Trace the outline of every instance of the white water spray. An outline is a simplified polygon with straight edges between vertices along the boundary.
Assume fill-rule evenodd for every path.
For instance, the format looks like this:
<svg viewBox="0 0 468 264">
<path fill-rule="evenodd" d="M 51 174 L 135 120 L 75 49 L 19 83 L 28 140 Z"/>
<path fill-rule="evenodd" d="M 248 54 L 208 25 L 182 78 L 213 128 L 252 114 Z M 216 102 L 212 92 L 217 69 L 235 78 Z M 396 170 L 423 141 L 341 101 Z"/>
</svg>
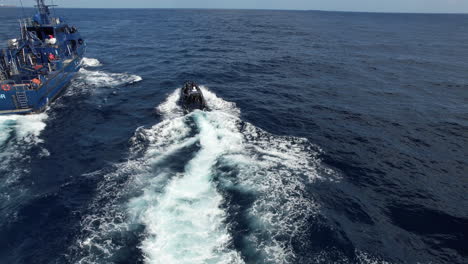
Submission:
<svg viewBox="0 0 468 264">
<path fill-rule="evenodd" d="M 95 87 L 112 87 L 121 85 L 126 84 L 130 84 L 138 82 L 142 80 L 141 76 L 122 73 L 109 73 L 102 71 L 92 71 L 82 68 L 79 73 L 81 74 L 81 80 L 87 85 Z"/>
<path fill-rule="evenodd" d="M 21 140 L 25 141 L 29 143 L 38 143 L 42 141 L 39 137 L 41 132 L 45 129 L 46 125 L 45 121 L 48 116 L 45 112 L 40 114 L 32 115 L 14 115 L 0 116 L 0 145 L 5 144 L 7 139 L 11 136 L 15 136 L 16 140 Z"/>
<path fill-rule="evenodd" d="M 146 227 L 147 238 L 142 242 L 142 247 L 147 263 L 244 263 L 236 250 L 230 249 L 231 237 L 225 224 L 226 214 L 221 207 L 224 199 L 217 191 L 213 181 L 213 166 L 219 157 L 229 151 L 232 145 L 238 145 L 237 138 L 229 131 L 217 130 L 203 112 L 197 112 L 193 116 L 200 131 L 198 135 L 201 149 L 187 165 L 184 174 L 174 175 L 161 194 L 155 194 L 151 188 L 145 190 L 145 194 L 132 200 L 129 207 L 131 212 L 135 215 L 135 208 L 140 209 L 144 204 L 142 212 L 137 212 L 138 218 Z"/>
<path fill-rule="evenodd" d="M 140 247 L 147 263 L 242 263 L 241 251 L 249 251 L 258 256 L 258 263 L 294 263 L 295 257 L 291 239 L 303 231 L 308 217 L 317 213 L 318 207 L 315 202 L 306 196 L 306 186 L 319 178 L 316 168 L 320 164 L 306 139 L 274 136 L 248 123 L 242 122 L 239 117 L 240 111 L 234 104 L 223 100 L 204 87 L 203 93 L 212 112 L 197 111 L 185 116 L 177 103 L 179 91 L 175 91 L 157 109 L 164 118 L 162 122 L 148 129 L 140 128 L 132 140 L 132 151 L 143 151 L 142 157 L 121 165 L 117 172 L 106 176 L 100 189 L 104 190 L 96 201 L 95 215 L 85 218 L 93 220 L 83 222 L 85 234 L 80 240 L 81 250 L 89 253 L 81 259 L 85 263 L 102 260 L 112 260 L 114 252 L 123 246 L 118 243 L 107 243 L 114 232 L 130 232 L 136 225 L 145 227 Z M 219 190 L 235 189 L 247 195 L 254 195 L 255 200 L 252 206 L 245 212 L 250 232 L 243 238 L 246 248 L 234 248 L 228 215 L 225 207 L 229 205 Z M 182 162 L 181 156 L 189 160 L 182 171 L 173 170 L 174 163 Z M 101 202 L 111 197 L 113 202 L 130 197 L 125 204 L 110 203 L 105 207 Z M 112 187 L 116 179 L 127 178 L 124 184 Z M 219 170 L 222 165 L 229 171 Z"/>
<path fill-rule="evenodd" d="M 82 63 L 81 61 L 83 67 L 98 67 L 102 66 L 101 62 L 97 59 L 93 58 L 86 58 L 86 57 L 82 59 Z"/>
<path fill-rule="evenodd" d="M 39 158 L 44 155 L 48 155 L 48 151 L 43 148 L 43 154 L 33 157 L 30 156 L 29 151 L 32 147 L 36 146 L 42 142 L 40 136 L 42 131 L 45 129 L 48 116 L 45 112 L 40 114 L 23 116 L 17 115 L 0 116 L 0 208 L 3 208 L 3 212 L 5 220 L 10 219 L 15 214 L 15 210 L 8 210 L 14 204 L 19 197 L 27 195 L 27 189 L 17 183 L 21 178 L 30 175 L 28 166 L 19 166 L 17 165 L 32 158 Z M 16 185 L 13 189 L 11 185 Z"/>
<path fill-rule="evenodd" d="M 73 95 L 85 93 L 99 93 L 100 89 L 98 88 L 114 88 L 123 85 L 131 84 L 139 82 L 144 79 L 140 76 L 136 75 L 127 73 L 111 73 L 101 70 L 89 69 L 104 66 L 99 60 L 92 58 L 83 58 L 81 62 L 82 66 L 78 73 L 76 77 L 73 81 L 70 88 L 67 93 L 68 96 Z"/>
</svg>

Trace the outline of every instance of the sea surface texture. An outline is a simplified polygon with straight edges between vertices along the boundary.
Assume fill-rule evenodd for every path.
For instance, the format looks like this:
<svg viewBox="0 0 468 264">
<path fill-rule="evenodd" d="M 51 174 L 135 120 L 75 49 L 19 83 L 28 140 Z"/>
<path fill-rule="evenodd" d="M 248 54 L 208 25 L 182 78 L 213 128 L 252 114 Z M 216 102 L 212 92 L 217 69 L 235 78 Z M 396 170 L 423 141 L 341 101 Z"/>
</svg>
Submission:
<svg viewBox="0 0 468 264">
<path fill-rule="evenodd" d="M 426 263 L 468 263 L 468 15 L 380 14 L 284 11 L 196 10 L 136 10 L 56 9 L 55 13 L 74 23 L 85 37 L 88 47 L 82 68 L 64 95 L 43 114 L 27 116 L 0 116 L 0 263 L 117 264 L 137 263 L 160 264 L 262 264 L 357 263 L 361 264 Z M 197 81 L 203 89 L 210 111 L 198 111 L 185 115 L 178 103 L 179 89 L 186 80 Z M 24 12 L 29 15 L 33 10 L 1 8 L 0 13 L 0 38 L 3 43 L 19 34 L 17 19 Z"/>
</svg>

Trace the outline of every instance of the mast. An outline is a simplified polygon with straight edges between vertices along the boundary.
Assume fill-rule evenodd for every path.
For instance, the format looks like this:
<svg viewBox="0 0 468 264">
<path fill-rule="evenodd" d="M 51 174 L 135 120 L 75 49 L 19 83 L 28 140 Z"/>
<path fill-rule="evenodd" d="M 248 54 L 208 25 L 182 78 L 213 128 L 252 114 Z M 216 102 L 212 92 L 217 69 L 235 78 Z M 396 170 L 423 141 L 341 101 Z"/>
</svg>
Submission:
<svg viewBox="0 0 468 264">
<path fill-rule="evenodd" d="M 50 12 L 48 7 L 44 2 L 44 0 L 36 0 L 37 4 L 36 8 L 37 6 L 39 13 L 39 14 L 44 15 L 48 15 L 46 16 L 50 15 Z"/>
<path fill-rule="evenodd" d="M 49 6 L 44 3 L 44 0 L 36 0 L 37 4 L 36 6 L 38 10 L 38 12 L 37 16 L 41 17 L 40 18 L 40 23 L 43 24 L 49 24 L 50 22 L 49 17 L 50 13 Z"/>
</svg>

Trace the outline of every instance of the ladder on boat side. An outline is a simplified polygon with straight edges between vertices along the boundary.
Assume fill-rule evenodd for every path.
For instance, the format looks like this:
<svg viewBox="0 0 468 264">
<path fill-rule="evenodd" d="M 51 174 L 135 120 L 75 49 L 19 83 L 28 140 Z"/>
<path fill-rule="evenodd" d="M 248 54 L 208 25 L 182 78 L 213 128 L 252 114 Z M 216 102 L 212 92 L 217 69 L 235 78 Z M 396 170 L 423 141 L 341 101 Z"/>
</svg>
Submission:
<svg viewBox="0 0 468 264">
<path fill-rule="evenodd" d="M 25 91 L 17 91 L 16 93 L 16 97 L 19 108 L 23 109 L 27 109 L 28 107 L 28 99 Z"/>
</svg>

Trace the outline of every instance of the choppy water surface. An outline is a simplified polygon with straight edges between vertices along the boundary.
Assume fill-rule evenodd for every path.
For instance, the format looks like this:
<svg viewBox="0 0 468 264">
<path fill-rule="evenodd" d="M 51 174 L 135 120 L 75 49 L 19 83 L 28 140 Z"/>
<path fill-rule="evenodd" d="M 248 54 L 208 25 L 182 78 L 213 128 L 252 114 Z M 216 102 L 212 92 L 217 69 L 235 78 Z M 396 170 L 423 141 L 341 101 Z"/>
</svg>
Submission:
<svg viewBox="0 0 468 264">
<path fill-rule="evenodd" d="M 58 12 L 75 22 L 87 39 L 89 48 L 82 69 L 66 93 L 41 115 L 0 117 L 0 263 L 332 263 L 463 263 L 468 261 L 467 147 L 468 143 L 468 64 L 463 54 L 468 54 L 467 15 L 415 15 L 266 11 L 170 10 L 62 10 Z M 212 111 L 184 114 L 177 104 L 179 87 L 188 79 L 199 81 Z M 14 9 L 0 9 L 0 38 L 4 40 L 16 33 Z"/>
</svg>

